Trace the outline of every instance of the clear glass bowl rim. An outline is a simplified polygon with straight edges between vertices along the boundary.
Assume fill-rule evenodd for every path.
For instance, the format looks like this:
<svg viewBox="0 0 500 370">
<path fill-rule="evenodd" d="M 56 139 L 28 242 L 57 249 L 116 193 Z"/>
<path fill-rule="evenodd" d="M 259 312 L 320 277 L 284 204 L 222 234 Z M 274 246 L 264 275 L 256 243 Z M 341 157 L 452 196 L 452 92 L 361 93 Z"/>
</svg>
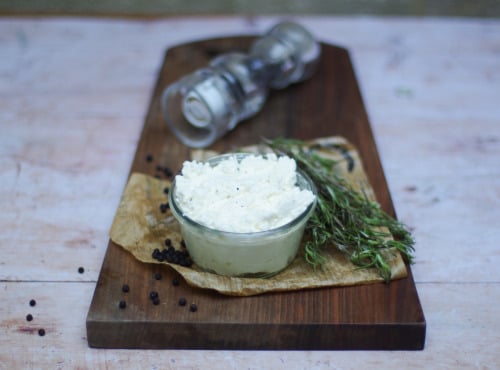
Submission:
<svg viewBox="0 0 500 370">
<path fill-rule="evenodd" d="M 298 168 L 296 168 L 297 175 L 303 179 L 308 184 L 309 190 L 314 194 L 314 199 L 302 213 L 292 220 L 285 224 L 275 228 L 267 230 L 255 232 L 231 232 L 222 230 L 214 229 L 199 223 L 184 215 L 182 210 L 175 201 L 175 178 L 172 184 L 169 193 L 169 203 L 174 215 L 192 226 L 208 232 L 214 232 L 229 236 L 230 237 L 264 237 L 278 233 L 292 228 L 301 222 L 311 214 L 316 206 L 317 198 L 317 190 L 315 185 L 308 175 Z M 239 152 L 241 153 L 229 153 L 215 156 L 201 162 L 214 165 L 228 158 L 236 156 L 239 160 L 247 156 L 256 156 L 270 154 L 270 153 L 259 154 L 253 153 Z"/>
</svg>

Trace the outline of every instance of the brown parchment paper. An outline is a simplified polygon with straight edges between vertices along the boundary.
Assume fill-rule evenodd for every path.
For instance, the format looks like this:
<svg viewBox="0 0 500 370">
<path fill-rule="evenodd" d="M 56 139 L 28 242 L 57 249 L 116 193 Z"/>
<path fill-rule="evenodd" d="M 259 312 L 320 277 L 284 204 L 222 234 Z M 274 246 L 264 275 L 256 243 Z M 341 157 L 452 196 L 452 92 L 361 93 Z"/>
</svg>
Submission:
<svg viewBox="0 0 500 370">
<path fill-rule="evenodd" d="M 139 173 L 133 173 L 126 187 L 113 222 L 110 233 L 111 240 L 121 246 L 139 260 L 145 263 L 160 263 L 169 265 L 181 274 L 188 284 L 196 287 L 214 290 L 226 295 L 247 296 L 276 291 L 285 291 L 333 286 L 344 286 L 379 282 L 384 281 L 375 269 L 359 269 L 350 262 L 347 256 L 340 252 L 333 246 L 327 246 L 324 250 L 326 261 L 321 269 L 314 270 L 304 259 L 303 245 L 294 261 L 282 272 L 272 278 L 247 278 L 227 277 L 202 271 L 195 265 L 189 268 L 165 262 L 158 262 L 152 258 L 152 253 L 155 248 L 164 249 L 164 240 L 169 238 L 174 246 L 179 249 L 182 238 L 179 225 L 170 212 L 162 213 L 159 205 L 169 200 L 163 189 L 171 186 L 170 182 Z M 338 170 L 340 175 L 346 179 L 356 188 L 365 192 L 369 197 L 374 198 L 374 193 L 368 181 L 358 154 L 354 146 L 341 137 L 330 137 L 315 140 L 309 144 L 318 147 L 322 155 L 339 161 Z M 388 251 L 386 256 L 391 267 L 392 280 L 407 277 L 407 269 L 398 251 Z M 191 154 L 192 159 L 203 160 L 219 153 L 195 149 Z M 254 152 L 264 152 L 265 148 L 258 146 L 239 148 L 239 151 Z"/>
</svg>

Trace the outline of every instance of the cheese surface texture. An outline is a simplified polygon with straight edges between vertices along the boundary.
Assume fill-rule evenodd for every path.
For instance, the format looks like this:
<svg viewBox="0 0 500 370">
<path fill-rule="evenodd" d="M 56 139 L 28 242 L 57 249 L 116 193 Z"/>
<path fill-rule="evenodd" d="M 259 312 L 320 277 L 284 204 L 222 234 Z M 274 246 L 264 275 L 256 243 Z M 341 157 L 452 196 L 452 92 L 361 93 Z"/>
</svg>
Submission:
<svg viewBox="0 0 500 370">
<path fill-rule="evenodd" d="M 184 215 L 196 222 L 213 229 L 229 232 L 242 233 L 260 232 L 277 228 L 290 222 L 302 213 L 314 200 L 314 194 L 308 190 L 302 190 L 296 185 L 297 177 L 295 161 L 289 157 L 267 154 L 266 156 L 254 155 L 249 155 L 239 159 L 235 156 L 230 156 L 213 165 L 195 161 L 186 161 L 183 165 L 181 174 L 176 176 L 176 200 Z"/>
</svg>

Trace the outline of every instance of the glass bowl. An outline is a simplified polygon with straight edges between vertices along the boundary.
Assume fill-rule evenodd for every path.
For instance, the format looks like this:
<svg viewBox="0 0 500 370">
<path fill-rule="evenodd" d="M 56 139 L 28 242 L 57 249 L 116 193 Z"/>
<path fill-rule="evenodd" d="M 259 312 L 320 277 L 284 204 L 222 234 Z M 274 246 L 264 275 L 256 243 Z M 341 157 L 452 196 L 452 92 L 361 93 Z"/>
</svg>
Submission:
<svg viewBox="0 0 500 370">
<path fill-rule="evenodd" d="M 314 199 L 301 214 L 289 222 L 279 227 L 265 231 L 253 232 L 230 232 L 214 229 L 201 224 L 187 217 L 176 200 L 176 184 L 175 179 L 169 193 L 170 208 L 174 216 L 180 224 L 181 232 L 188 251 L 193 261 L 203 270 L 221 275 L 243 277 L 270 277 L 285 269 L 294 259 L 298 251 L 303 235 L 306 224 L 313 212 L 316 204 L 316 187 L 307 175 L 297 169 L 296 184 L 301 189 L 307 189 L 313 193 Z M 246 156 L 255 154 L 239 153 L 220 155 L 206 161 L 213 167 L 230 156 L 236 156 L 239 161 Z"/>
</svg>

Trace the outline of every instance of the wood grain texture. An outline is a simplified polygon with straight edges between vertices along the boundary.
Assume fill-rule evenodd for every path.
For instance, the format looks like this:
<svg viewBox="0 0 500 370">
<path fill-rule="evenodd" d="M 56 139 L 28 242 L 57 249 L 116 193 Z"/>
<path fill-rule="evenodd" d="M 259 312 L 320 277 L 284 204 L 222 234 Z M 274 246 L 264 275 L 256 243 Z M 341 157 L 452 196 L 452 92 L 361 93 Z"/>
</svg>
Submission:
<svg viewBox="0 0 500 370">
<path fill-rule="evenodd" d="M 412 276 L 389 284 L 378 284 L 355 287 L 319 289 L 305 291 L 270 294 L 247 298 L 223 297 L 216 293 L 187 287 L 174 287 L 171 283 L 175 273 L 162 269 L 168 280 L 160 285 L 152 278 L 157 267 L 139 263 L 120 247 L 110 241 L 87 320 L 87 335 L 90 346 L 109 348 L 185 348 L 232 349 L 420 349 L 424 347 L 426 325 Z M 321 60 L 316 73 L 311 80 L 271 94 L 263 110 L 255 117 L 243 123 L 211 148 L 223 153 L 235 147 L 257 143 L 261 138 L 290 137 L 304 140 L 334 135 L 344 136 L 358 148 L 369 179 L 382 206 L 387 212 L 395 214 L 368 120 L 348 53 L 345 49 L 323 43 Z M 161 114 L 160 97 L 164 88 L 177 79 L 207 64 L 212 57 L 233 50 L 247 51 L 253 37 L 238 37 L 208 40 L 175 47 L 167 52 L 152 99 L 131 171 L 157 175 L 157 166 L 166 166 L 176 172 L 189 156 L 189 149 L 179 142 L 167 128 Z M 125 310 L 118 309 L 118 302 L 125 298 L 120 289 L 123 283 L 132 284 L 133 294 L 126 294 L 128 304 Z M 182 296 L 200 307 L 196 313 L 177 307 L 177 302 Z M 157 290 L 164 301 L 160 306 L 154 306 L 147 297 L 151 290 Z M 146 162 L 147 155 L 152 155 L 157 161 Z"/>
</svg>

